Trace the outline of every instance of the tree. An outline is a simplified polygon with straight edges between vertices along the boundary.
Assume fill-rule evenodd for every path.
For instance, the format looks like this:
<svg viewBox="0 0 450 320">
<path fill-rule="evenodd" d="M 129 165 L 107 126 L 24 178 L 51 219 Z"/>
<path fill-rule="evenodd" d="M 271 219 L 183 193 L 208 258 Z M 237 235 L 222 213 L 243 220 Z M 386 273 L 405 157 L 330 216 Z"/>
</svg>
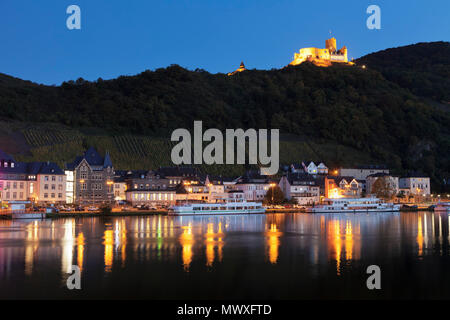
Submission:
<svg viewBox="0 0 450 320">
<path fill-rule="evenodd" d="M 286 200 L 284 194 L 279 186 L 275 186 L 271 187 L 267 192 L 263 201 L 264 204 L 268 204 L 271 205 L 284 203 Z"/>
<path fill-rule="evenodd" d="M 388 200 L 392 199 L 395 194 L 395 190 L 391 182 L 389 177 L 379 177 L 374 183 L 372 187 L 372 193 L 374 193 L 378 198 L 382 198 Z"/>
</svg>

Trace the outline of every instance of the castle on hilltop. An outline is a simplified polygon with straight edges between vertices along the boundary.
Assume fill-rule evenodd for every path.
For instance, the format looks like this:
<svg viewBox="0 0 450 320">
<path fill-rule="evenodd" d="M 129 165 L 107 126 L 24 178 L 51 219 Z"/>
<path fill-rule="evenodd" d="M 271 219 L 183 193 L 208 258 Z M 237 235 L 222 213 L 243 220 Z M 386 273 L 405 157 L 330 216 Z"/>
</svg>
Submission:
<svg viewBox="0 0 450 320">
<path fill-rule="evenodd" d="M 339 50 L 337 48 L 337 43 L 335 38 L 325 40 L 325 49 L 315 48 L 316 47 L 304 48 L 300 49 L 299 53 L 294 53 L 294 59 L 289 65 L 298 65 L 306 61 L 312 62 L 316 65 L 326 67 L 331 66 L 332 63 L 337 63 L 354 64 L 348 61 L 347 53 L 347 49 L 345 46 Z"/>
</svg>

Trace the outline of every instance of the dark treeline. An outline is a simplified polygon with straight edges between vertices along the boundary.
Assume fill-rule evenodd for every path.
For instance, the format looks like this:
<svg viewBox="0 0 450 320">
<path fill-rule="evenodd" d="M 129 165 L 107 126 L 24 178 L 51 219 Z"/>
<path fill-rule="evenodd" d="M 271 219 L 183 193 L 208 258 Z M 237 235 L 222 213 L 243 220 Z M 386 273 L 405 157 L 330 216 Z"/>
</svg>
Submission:
<svg viewBox="0 0 450 320">
<path fill-rule="evenodd" d="M 53 122 L 75 127 L 98 127 L 113 133 L 131 133 L 149 135 L 168 136 L 174 128 L 192 128 L 194 120 L 203 120 L 204 127 L 224 128 L 280 128 L 282 132 L 297 135 L 304 138 L 350 146 L 368 153 L 374 158 L 400 170 L 422 170 L 431 175 L 434 182 L 440 184 L 442 179 L 449 176 L 450 160 L 450 113 L 445 110 L 445 101 L 450 101 L 450 47 L 448 43 L 430 43 L 383 51 L 361 58 L 355 66 L 334 65 L 328 68 L 320 68 L 308 63 L 295 67 L 267 71 L 249 70 L 231 77 L 221 74 L 211 74 L 202 70 L 190 71 L 176 65 L 114 80 L 89 82 L 81 79 L 64 83 L 58 87 L 38 85 L 0 75 L 0 117 L 29 122 Z M 438 101 L 444 108 L 437 108 L 422 98 Z"/>
</svg>

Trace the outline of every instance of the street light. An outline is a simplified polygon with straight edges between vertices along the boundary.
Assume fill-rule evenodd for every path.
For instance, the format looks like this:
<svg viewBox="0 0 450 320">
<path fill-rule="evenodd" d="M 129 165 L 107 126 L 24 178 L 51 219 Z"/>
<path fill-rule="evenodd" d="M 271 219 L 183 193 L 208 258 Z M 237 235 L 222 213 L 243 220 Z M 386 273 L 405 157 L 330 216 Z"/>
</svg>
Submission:
<svg viewBox="0 0 450 320">
<path fill-rule="evenodd" d="M 271 183 L 270 185 L 271 189 L 271 195 L 272 197 L 271 200 L 272 205 L 274 201 L 274 188 L 276 185 L 275 183 Z"/>
</svg>

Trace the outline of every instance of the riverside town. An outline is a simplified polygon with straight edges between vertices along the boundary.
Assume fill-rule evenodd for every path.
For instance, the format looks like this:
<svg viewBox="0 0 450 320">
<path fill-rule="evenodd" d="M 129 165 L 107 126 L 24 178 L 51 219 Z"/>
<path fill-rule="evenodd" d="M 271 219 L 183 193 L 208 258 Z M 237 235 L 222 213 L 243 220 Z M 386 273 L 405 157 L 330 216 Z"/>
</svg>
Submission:
<svg viewBox="0 0 450 320">
<path fill-rule="evenodd" d="M 449 194 L 432 194 L 430 178 L 418 171 L 399 176 L 383 165 L 375 164 L 329 168 L 323 161 L 308 161 L 301 159 L 295 163 L 281 165 L 277 174 L 271 176 L 261 175 L 258 170 L 249 170 L 239 176 L 216 176 L 193 166 L 179 166 L 152 168 L 144 168 L 140 170 L 116 170 L 108 152 L 100 154 L 95 148 L 91 147 L 62 168 L 54 162 L 17 162 L 10 154 L 0 151 L 0 164 L 1 216 L 5 218 L 34 218 L 112 214 L 119 215 L 123 213 L 188 215 L 205 214 L 236 214 L 303 211 L 308 212 L 375 212 L 409 210 L 448 210 Z"/>
</svg>

